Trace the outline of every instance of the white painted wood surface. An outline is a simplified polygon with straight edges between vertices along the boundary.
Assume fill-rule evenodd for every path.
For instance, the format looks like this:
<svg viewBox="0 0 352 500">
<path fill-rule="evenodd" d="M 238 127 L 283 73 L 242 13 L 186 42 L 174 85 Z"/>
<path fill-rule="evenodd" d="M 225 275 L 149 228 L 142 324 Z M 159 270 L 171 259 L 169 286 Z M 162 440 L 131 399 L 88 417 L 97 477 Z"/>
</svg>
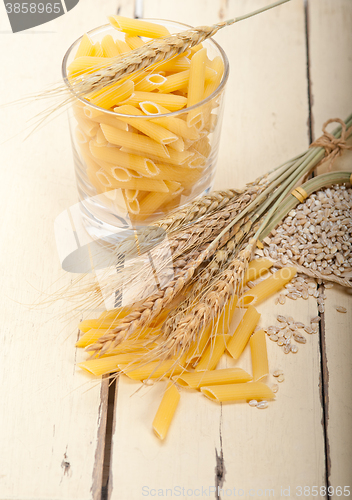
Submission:
<svg viewBox="0 0 352 500">
<path fill-rule="evenodd" d="M 0 384 L 2 407 L 0 414 L 0 500 L 100 499 L 108 387 L 75 370 L 76 354 L 74 345 L 80 311 L 71 312 L 72 304 L 58 303 L 42 308 L 30 305 L 59 278 L 53 289 L 70 281 L 59 269 L 53 234 L 54 218 L 77 200 L 66 118 L 65 114 L 23 142 L 24 133 L 0 146 L 2 182 L 0 200 L 1 281 Z M 151 424 L 163 390 L 162 384 L 134 394 L 139 384 L 123 379 L 117 387 L 109 487 L 111 500 L 139 499 L 152 488 L 196 488 L 216 486 L 216 465 L 222 462 L 226 469 L 219 481 L 224 489 L 242 489 L 253 498 L 263 497 L 258 490 L 272 490 L 280 498 L 281 488 L 290 488 L 290 498 L 299 498 L 297 486 L 325 485 L 325 456 L 322 403 L 319 392 L 322 381 L 319 335 L 312 335 L 296 355 L 285 356 L 273 342 L 268 345 L 271 369 L 283 368 L 286 376 L 275 401 L 264 413 L 242 404 L 219 407 L 196 393 L 183 391 L 176 417 L 165 443 L 161 443 L 152 435 Z M 289 4 L 220 32 L 216 38 L 230 57 L 231 68 L 215 189 L 241 185 L 307 147 L 309 137 L 304 0 L 292 0 Z M 60 78 L 60 59 L 70 43 L 84 32 L 106 21 L 106 15 L 116 12 L 133 16 L 134 0 L 83 1 L 63 17 L 28 32 L 12 35 L 2 3 L 0 23 L 1 58 L 8 76 L 0 81 L 2 101 L 20 98 Z M 313 131 L 317 138 L 323 121 L 332 116 L 345 117 L 351 110 L 351 0 L 309 0 L 309 36 Z M 352 445 L 350 427 L 352 404 L 349 396 L 351 385 L 351 297 L 338 289 L 327 290 L 323 365 L 328 374 L 327 436 L 329 481 L 335 487 L 351 484 Z M 144 0 L 144 16 L 173 19 L 194 25 L 207 24 L 255 9 L 270 0 L 177 0 Z M 276 313 L 291 315 L 297 320 L 306 322 L 318 312 L 312 299 L 275 307 L 272 299 L 260 306 L 261 326 L 272 324 Z M 2 108 L 0 118 L 1 137 L 7 140 L 23 129 L 24 120 L 33 116 L 33 108 Z M 348 154 L 333 167 L 347 169 L 352 155 Z M 248 348 L 237 365 L 250 369 Z M 346 306 L 350 313 L 342 316 L 333 309 L 338 303 Z M 224 363 L 233 366 L 229 357 Z"/>
<path fill-rule="evenodd" d="M 66 112 L 24 141 L 26 121 L 38 112 L 36 105 L 28 108 L 22 106 L 1 108 L 0 123 L 1 189 L 0 200 L 1 283 L 0 380 L 0 500 L 25 499 L 87 500 L 101 497 L 101 477 L 97 452 L 99 431 L 104 438 L 106 404 L 101 406 L 101 385 L 99 381 L 91 381 L 75 369 L 76 353 L 74 348 L 80 311 L 71 312 L 72 304 L 58 302 L 44 307 L 32 305 L 36 300 L 45 301 L 48 287 L 52 291 L 70 283 L 70 277 L 61 272 L 54 237 L 54 218 L 77 201 L 70 141 Z M 1 104 L 38 92 L 61 78 L 61 61 L 64 53 L 72 42 L 85 31 L 106 22 L 106 16 L 116 11 L 119 2 L 110 0 L 101 5 L 91 0 L 84 0 L 65 16 L 24 33 L 12 34 L 3 2 L 0 6 L 0 49 L 3 72 L 0 85 Z M 125 15 L 133 15 L 132 2 L 121 2 Z"/>
<path fill-rule="evenodd" d="M 332 498 L 339 498 L 336 492 L 336 487 L 352 486 L 352 435 L 351 431 L 352 411 L 352 398 L 351 394 L 352 380 L 352 344 L 351 335 L 352 313 L 352 296 L 340 287 L 335 286 L 332 290 L 327 288 L 324 319 L 325 327 L 324 339 L 325 343 L 325 370 L 328 384 L 326 398 L 326 410 L 329 482 L 334 492 Z M 314 138 L 321 136 L 322 123 L 330 118 L 345 118 L 352 112 L 352 92 L 351 88 L 352 76 L 352 6 L 350 0 L 338 0 L 334 3 L 327 0 L 310 0 L 309 5 L 310 73 L 312 97 L 312 117 Z M 352 170 L 352 151 L 348 151 L 333 164 L 333 170 Z M 347 308 L 347 314 L 337 313 L 336 308 L 339 304 Z M 321 167 L 326 170 L 327 166 Z"/>
<path fill-rule="evenodd" d="M 195 393 L 182 392 L 180 405 L 166 441 L 160 444 L 152 434 L 151 425 L 163 388 L 159 386 L 131 396 L 139 385 L 121 378 L 118 386 L 111 468 L 111 499 L 140 499 L 153 488 L 165 491 L 177 486 L 186 489 L 186 498 L 191 498 L 191 490 L 204 487 L 207 491 L 216 485 L 216 466 L 222 453 L 225 470 L 219 484 L 226 489 L 242 489 L 248 495 L 259 498 L 262 490 L 274 490 L 275 496 L 280 497 L 281 487 L 290 489 L 291 498 L 296 498 L 296 486 L 325 485 L 324 437 L 319 387 L 320 377 L 319 336 L 309 336 L 307 344 L 295 355 L 285 356 L 276 344 L 269 343 L 270 369 L 283 368 L 287 379 L 281 386 L 276 400 L 264 413 L 243 404 L 218 406 Z M 216 187 L 240 186 L 308 146 L 308 104 L 306 70 L 304 3 L 298 0 L 221 32 L 216 37 L 230 58 L 231 71 L 228 85 Z M 153 18 L 169 18 L 195 25 L 217 22 L 220 8 L 225 18 L 248 11 L 266 3 L 240 1 L 218 2 L 186 1 L 170 2 L 146 0 L 143 16 Z M 309 319 L 318 313 L 315 300 L 293 302 L 274 307 L 274 300 L 269 300 L 258 308 L 262 314 L 261 325 L 266 326 L 272 324 L 277 313 L 291 315 L 297 320 L 309 323 Z M 235 365 L 250 369 L 248 348 L 244 358 Z M 211 497 L 218 498 L 211 489 Z M 219 498 L 226 498 L 225 492 Z"/>
</svg>

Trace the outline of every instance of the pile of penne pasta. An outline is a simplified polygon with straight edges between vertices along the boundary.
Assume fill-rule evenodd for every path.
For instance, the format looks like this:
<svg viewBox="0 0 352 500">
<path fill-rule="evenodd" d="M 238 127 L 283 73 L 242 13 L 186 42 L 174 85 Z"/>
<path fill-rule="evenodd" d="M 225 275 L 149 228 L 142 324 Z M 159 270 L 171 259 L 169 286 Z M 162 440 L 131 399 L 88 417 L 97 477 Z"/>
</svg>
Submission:
<svg viewBox="0 0 352 500">
<path fill-rule="evenodd" d="M 283 268 L 268 277 L 264 276 L 272 265 L 272 260 L 261 258 L 250 262 L 243 280 L 243 286 L 249 282 L 265 277 L 240 297 L 234 296 L 215 320 L 202 331 L 199 337 L 182 356 L 175 359 L 146 361 L 148 355 L 160 342 L 161 327 L 170 310 L 163 311 L 148 328 L 137 331 L 112 350 L 108 351 L 100 357 L 95 357 L 79 364 L 81 368 L 97 376 L 113 373 L 126 376 L 134 380 L 143 382 L 151 380 L 170 379 L 161 402 L 153 423 L 154 432 L 161 439 L 165 438 L 180 398 L 178 387 L 200 390 L 203 395 L 215 402 L 222 402 L 258 400 L 266 400 L 274 398 L 274 392 L 262 381 L 269 373 L 265 331 L 256 329 L 260 316 L 254 306 L 281 289 L 296 275 L 296 269 L 292 267 Z M 77 342 L 76 347 L 86 347 L 94 343 L 103 335 L 117 326 L 129 312 L 126 307 L 102 313 L 99 318 L 82 321 L 79 326 L 83 334 Z M 225 352 L 235 360 L 239 359 L 249 341 L 252 363 L 252 375 L 239 368 L 216 369 Z M 235 331 L 231 332 L 230 325 L 235 314 L 242 316 Z"/>
<path fill-rule="evenodd" d="M 73 105 L 73 111 L 76 122 L 74 138 L 88 180 L 98 194 L 105 194 L 117 211 L 135 221 L 143 221 L 153 216 L 159 216 L 199 195 L 212 185 L 219 136 L 218 111 L 222 93 L 216 93 L 224 74 L 224 63 L 222 57 L 208 58 L 207 49 L 200 44 L 174 58 L 155 64 L 107 86 L 102 90 L 92 92 L 84 96 L 86 102 L 77 99 Z M 77 81 L 98 70 L 102 71 L 121 56 L 125 56 L 132 50 L 142 46 L 151 39 L 170 35 L 169 31 L 162 25 L 112 15 L 109 19 L 113 28 L 126 34 L 123 41 L 108 34 L 95 44 L 86 33 L 82 38 L 73 61 L 66 67 L 69 81 Z M 176 111 L 182 111 L 176 115 L 167 116 Z M 209 97 L 215 92 L 214 96 L 204 102 Z"/>
</svg>

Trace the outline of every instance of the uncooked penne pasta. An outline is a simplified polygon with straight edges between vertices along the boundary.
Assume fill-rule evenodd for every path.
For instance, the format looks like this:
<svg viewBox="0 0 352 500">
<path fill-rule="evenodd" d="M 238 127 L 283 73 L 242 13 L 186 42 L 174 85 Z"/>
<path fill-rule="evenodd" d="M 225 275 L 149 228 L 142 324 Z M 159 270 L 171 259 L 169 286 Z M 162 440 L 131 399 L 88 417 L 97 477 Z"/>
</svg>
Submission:
<svg viewBox="0 0 352 500">
<path fill-rule="evenodd" d="M 67 69 L 68 74 L 70 78 L 77 77 L 83 74 L 88 74 L 107 67 L 111 64 L 112 60 L 109 58 L 96 57 L 86 56 L 81 56 L 71 62 Z"/>
<path fill-rule="evenodd" d="M 103 51 L 104 57 L 107 57 L 112 58 L 120 55 L 120 53 L 116 45 L 114 40 L 111 35 L 105 35 L 101 41 L 101 46 Z"/>
<path fill-rule="evenodd" d="M 165 145 L 178 140 L 177 136 L 165 128 L 157 124 L 153 123 L 147 118 L 143 119 L 119 116 L 119 119 L 131 125 L 159 143 Z M 114 108 L 114 111 L 122 115 L 127 114 L 132 114 L 138 116 L 143 116 L 143 113 L 139 110 L 130 105 L 123 105 L 123 106 Z M 157 155 L 157 151 L 153 154 Z"/>
<path fill-rule="evenodd" d="M 209 324 L 200 334 L 199 337 L 193 344 L 187 352 L 187 356 L 186 360 L 187 364 L 190 363 L 192 364 L 198 361 L 201 357 L 212 333 L 212 329 L 213 325 Z"/>
<path fill-rule="evenodd" d="M 269 259 L 265 258 L 258 258 L 260 259 L 255 259 L 250 262 L 246 270 L 242 282 L 242 286 L 246 285 L 249 281 L 253 281 L 257 279 L 267 272 L 273 265 L 273 261 Z"/>
<path fill-rule="evenodd" d="M 174 376 L 173 379 L 176 383 L 182 387 L 193 389 L 197 389 L 203 386 L 228 384 L 239 383 L 243 383 L 252 380 L 252 376 L 240 368 L 227 368 L 229 369 L 210 370 L 212 371 L 193 372 L 189 373 L 185 372 L 178 376 Z"/>
<path fill-rule="evenodd" d="M 93 121 L 99 124 L 106 124 L 119 129 L 126 131 L 128 130 L 128 124 L 120 120 L 116 117 L 111 114 L 103 114 L 98 110 L 96 110 L 92 107 L 86 106 L 83 110 L 84 115 L 91 119 Z"/>
<path fill-rule="evenodd" d="M 203 48 L 196 53 L 191 60 L 189 82 L 188 88 L 187 107 L 190 107 L 198 103 L 202 100 L 204 95 L 205 73 L 206 61 L 207 53 L 205 48 Z M 190 112 L 187 117 L 187 124 L 192 125 L 198 122 L 202 119 L 201 112 L 199 109 L 197 109 Z"/>
<path fill-rule="evenodd" d="M 155 141 L 149 137 L 115 128 L 105 124 L 101 124 L 100 126 L 107 141 L 112 144 L 131 149 L 131 150 L 135 149 L 146 154 L 156 154 L 162 158 L 169 159 L 169 155 L 165 146 Z"/>
<path fill-rule="evenodd" d="M 214 401 L 219 403 L 244 400 L 249 401 L 253 399 L 259 400 L 261 399 L 265 400 L 274 398 L 275 396 L 269 387 L 260 382 L 249 382 L 245 383 L 206 386 L 201 387 L 201 391 L 205 396 Z"/>
<path fill-rule="evenodd" d="M 96 42 L 94 45 L 93 53 L 91 55 L 95 57 L 104 57 L 103 49 L 102 48 L 100 42 Z"/>
<path fill-rule="evenodd" d="M 141 364 L 141 366 L 137 367 L 132 364 L 121 363 L 118 368 L 126 375 L 130 378 L 134 380 L 138 380 L 142 381 L 150 378 L 152 379 L 171 376 L 180 374 L 185 368 L 175 360 L 171 359 L 163 362 L 158 361 L 154 361 L 149 363 Z"/>
<path fill-rule="evenodd" d="M 160 193 L 154 192 L 149 194 L 141 201 L 139 205 L 140 209 L 138 217 L 140 221 L 144 220 L 156 212 L 164 203 L 170 199 L 170 193 Z"/>
<path fill-rule="evenodd" d="M 169 72 L 170 73 L 182 71 L 189 69 L 190 69 L 190 60 L 186 57 L 182 55 L 178 55 L 180 56 L 175 56 L 175 57 L 164 62 L 158 63 L 155 64 L 150 67 L 154 70 Z"/>
<path fill-rule="evenodd" d="M 222 60 L 220 56 L 216 56 L 213 60 L 209 62 L 209 66 L 216 74 L 212 79 L 205 82 L 204 94 L 203 98 L 207 98 L 209 96 L 217 89 L 221 82 L 224 70 L 224 65 Z"/>
<path fill-rule="evenodd" d="M 242 353 L 251 335 L 259 321 L 261 315 L 259 314 L 253 306 L 250 306 L 245 313 L 243 317 L 230 340 L 227 345 L 226 348 L 229 353 L 234 359 L 238 359 Z"/>
<path fill-rule="evenodd" d="M 273 274 L 268 278 L 256 285 L 250 290 L 241 296 L 240 300 L 240 304 L 246 307 L 251 304 L 257 304 L 269 297 L 280 290 L 296 275 L 297 271 L 296 267 L 284 267 L 278 271 Z"/>
<path fill-rule="evenodd" d="M 182 138 L 191 140 L 192 141 L 199 139 L 199 133 L 195 127 L 191 127 L 187 125 L 186 121 L 182 119 L 175 117 L 162 117 L 158 118 L 152 119 L 152 122 L 160 125 L 166 128 Z M 145 101 L 140 103 L 140 107 L 144 113 L 148 115 L 167 114 L 170 112 L 168 109 L 158 104 L 149 101 Z"/>
<path fill-rule="evenodd" d="M 138 198 L 139 191 L 134 189 L 126 189 L 125 191 L 125 195 L 126 197 L 129 201 L 133 201 Z"/>
<path fill-rule="evenodd" d="M 140 156 L 126 153 L 115 147 L 101 146 L 95 145 L 94 141 L 90 141 L 90 150 L 93 157 L 97 158 L 120 167 L 131 169 L 141 173 L 149 177 L 156 175 L 159 171 L 154 162 L 148 158 L 144 158 Z"/>
<path fill-rule="evenodd" d="M 107 319 L 103 318 L 101 319 L 92 319 L 84 320 L 79 323 L 79 330 L 84 333 L 90 330 L 91 329 L 108 329 L 113 328 L 119 324 L 120 318 L 112 319 L 107 318 Z"/>
<path fill-rule="evenodd" d="M 158 88 L 160 92 L 167 93 L 172 92 L 176 90 L 189 87 L 188 86 L 190 73 L 190 69 L 184 71 L 173 74 L 166 77 L 164 82 L 160 84 Z M 205 68 L 205 81 L 213 79 L 216 75 L 216 71 L 210 68 Z"/>
<path fill-rule="evenodd" d="M 139 214 L 140 210 L 140 207 L 139 200 L 136 198 L 132 200 L 131 200 L 126 197 L 125 190 L 123 190 L 123 194 L 127 210 L 130 214 L 136 215 Z"/>
<path fill-rule="evenodd" d="M 148 75 L 142 80 L 136 84 L 135 89 L 137 91 L 151 92 L 151 91 L 160 89 L 160 86 L 166 82 L 166 78 L 158 73 L 154 74 L 152 73 Z"/>
<path fill-rule="evenodd" d="M 191 151 L 183 151 L 181 152 L 173 150 L 166 146 L 167 151 L 170 157 L 166 158 L 161 158 L 155 155 L 148 155 L 148 158 L 156 162 L 166 162 L 172 165 L 179 166 L 188 166 L 192 159 L 195 155 L 195 153 Z M 130 153 L 138 155 L 139 153 L 138 151 L 134 151 L 128 148 L 122 148 L 122 152 Z"/>
<path fill-rule="evenodd" d="M 77 49 L 77 51 L 75 55 L 75 59 L 76 59 L 83 56 L 90 56 L 92 55 L 94 50 L 94 46 L 91 40 L 87 34 L 84 34 L 81 39 L 81 41 Z"/>
<path fill-rule="evenodd" d="M 103 335 L 108 331 L 110 330 L 108 329 L 98 329 L 92 328 L 82 335 L 76 343 L 75 346 L 78 347 L 82 348 L 94 343 Z"/>
<path fill-rule="evenodd" d="M 128 365 L 129 364 L 136 361 L 138 357 L 142 358 L 143 354 L 138 353 L 134 352 L 129 353 L 119 354 L 114 356 L 102 357 L 101 358 L 88 360 L 78 364 L 79 367 L 97 376 L 105 375 L 106 374 L 116 372 L 120 370 L 119 365 L 122 364 Z"/>
<path fill-rule="evenodd" d="M 118 167 L 110 163 L 106 162 L 102 160 L 96 159 L 96 163 L 102 168 L 111 176 L 116 180 L 118 181 L 125 182 L 131 181 L 134 177 L 133 173 L 134 171 L 122 167 Z"/>
<path fill-rule="evenodd" d="M 116 48 L 117 47 L 120 54 L 125 54 L 131 51 L 131 49 L 127 43 L 121 40 L 117 39 L 115 41 Z"/>
<path fill-rule="evenodd" d="M 215 336 L 210 339 L 209 344 L 196 367 L 195 368 L 196 371 L 214 370 L 219 362 L 221 357 L 225 351 L 227 344 L 230 339 L 230 335 L 225 335 L 221 334 Z"/>
<path fill-rule="evenodd" d="M 113 16 L 108 16 L 109 21 L 112 26 L 119 31 L 126 33 L 131 36 L 141 36 L 149 38 L 159 38 L 171 35 L 167 28 L 161 25 L 138 19 L 133 19 L 117 15 Z"/>
<path fill-rule="evenodd" d="M 104 91 L 100 91 L 89 97 L 89 101 L 94 105 L 108 109 L 132 95 L 134 88 L 134 84 L 131 80 L 127 80 L 122 83 L 118 82 L 104 88 Z"/>
<path fill-rule="evenodd" d="M 267 376 L 269 373 L 268 357 L 267 353 L 266 338 L 264 330 L 259 330 L 254 332 L 250 339 L 251 357 L 252 361 L 253 379 L 254 381 L 258 381 Z"/>
<path fill-rule="evenodd" d="M 184 185 L 191 185 L 203 175 L 201 170 L 178 167 L 166 164 L 162 164 L 156 163 L 157 168 L 159 169 L 159 173 L 152 178 L 158 179 L 174 181 L 179 182 Z"/>
<path fill-rule="evenodd" d="M 174 383 L 169 382 L 164 393 L 163 397 L 153 421 L 153 428 L 154 432 L 159 439 L 163 440 L 166 436 L 173 418 L 180 399 L 180 395 Z"/>
<path fill-rule="evenodd" d="M 219 319 L 215 322 L 216 326 L 214 334 L 227 334 L 230 326 L 231 321 L 237 305 L 238 300 L 238 296 L 233 296 L 228 302 L 220 315 Z"/>
<path fill-rule="evenodd" d="M 131 97 L 126 100 L 121 102 L 121 106 L 125 104 L 130 105 L 139 106 L 139 102 L 148 101 L 155 102 L 156 104 L 160 104 L 165 107 L 171 111 L 176 111 L 181 109 L 185 107 L 187 103 L 187 99 L 185 97 L 173 94 L 161 93 L 151 93 L 147 92 L 135 91 Z"/>
<path fill-rule="evenodd" d="M 125 41 L 127 44 L 131 49 L 132 50 L 139 48 L 145 44 L 145 42 L 138 36 L 134 36 L 126 34 L 125 37 Z"/>
</svg>

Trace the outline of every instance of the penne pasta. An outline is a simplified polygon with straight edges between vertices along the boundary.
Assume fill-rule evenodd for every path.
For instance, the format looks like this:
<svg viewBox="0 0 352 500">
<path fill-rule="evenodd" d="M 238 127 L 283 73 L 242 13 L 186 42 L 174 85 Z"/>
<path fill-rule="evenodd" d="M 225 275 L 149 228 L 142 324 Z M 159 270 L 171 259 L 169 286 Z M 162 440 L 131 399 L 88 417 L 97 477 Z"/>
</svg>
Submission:
<svg viewBox="0 0 352 500">
<path fill-rule="evenodd" d="M 225 335 L 221 334 L 211 338 L 209 344 L 196 367 L 195 368 L 196 371 L 214 370 L 219 362 L 221 357 L 225 351 L 228 342 L 230 338 L 230 335 Z"/>
<path fill-rule="evenodd" d="M 121 40 L 117 39 L 115 40 L 115 44 L 120 54 L 125 54 L 131 51 L 131 49 L 129 45 L 125 42 Z"/>
<path fill-rule="evenodd" d="M 125 37 L 125 41 L 132 51 L 133 50 L 139 48 L 145 44 L 145 42 L 138 36 L 134 36 L 126 34 Z"/>
<path fill-rule="evenodd" d="M 153 192 L 148 194 L 139 204 L 140 209 L 139 212 L 138 220 L 144 220 L 157 211 L 166 201 L 170 199 L 170 193 Z"/>
<path fill-rule="evenodd" d="M 178 140 L 178 137 L 173 133 L 157 124 L 153 123 L 149 120 L 147 118 L 142 120 L 138 118 L 128 117 L 124 118 L 123 116 L 120 116 L 119 119 L 131 125 L 159 143 L 165 145 Z M 121 114 L 132 114 L 138 116 L 143 116 L 143 113 L 139 110 L 129 105 L 125 105 L 120 107 L 114 108 L 114 111 Z M 157 151 L 153 153 L 157 156 Z"/>
<path fill-rule="evenodd" d="M 158 73 L 154 74 L 153 73 L 148 75 L 142 80 L 138 83 L 136 84 L 135 89 L 137 91 L 151 92 L 155 90 L 159 90 L 161 85 L 162 85 L 166 82 L 166 78 Z"/>
<path fill-rule="evenodd" d="M 241 296 L 240 300 L 240 304 L 246 307 L 251 304 L 257 304 L 269 297 L 280 290 L 296 275 L 297 271 L 296 267 L 284 267 L 270 276 L 270 277 L 264 280 L 255 286 L 250 290 Z"/>
<path fill-rule="evenodd" d="M 192 364 L 196 362 L 200 359 L 209 340 L 212 332 L 212 324 L 209 324 L 200 334 L 197 340 L 193 344 L 187 352 L 186 362 L 187 364 L 191 363 Z"/>
<path fill-rule="evenodd" d="M 184 151 L 180 152 L 173 150 L 166 146 L 167 151 L 170 157 L 166 158 L 161 158 L 155 155 L 148 155 L 148 158 L 156 162 L 166 162 L 172 165 L 177 166 L 188 166 L 192 159 L 195 155 L 195 153 L 191 151 Z M 124 148 L 121 150 L 128 153 L 132 153 L 137 155 L 140 153 L 137 151 L 133 151 L 128 148 Z"/>
<path fill-rule="evenodd" d="M 110 329 L 98 329 L 92 328 L 87 331 L 82 335 L 76 343 L 75 346 L 78 347 L 82 348 L 92 344 L 96 342 L 100 337 L 106 333 Z"/>
<path fill-rule="evenodd" d="M 186 57 L 182 55 L 180 55 L 175 57 L 164 62 L 159 63 L 155 63 L 157 64 L 151 66 L 151 68 L 156 69 L 158 69 L 158 71 L 163 71 L 172 73 L 186 70 L 190 69 L 190 60 Z"/>
<path fill-rule="evenodd" d="M 163 440 L 166 436 L 173 418 L 180 399 L 180 395 L 174 383 L 169 382 L 165 391 L 157 412 L 153 421 L 153 428 L 154 432 L 159 439 Z"/>
<path fill-rule="evenodd" d="M 245 313 L 243 317 L 230 340 L 227 345 L 226 348 L 229 353 L 234 359 L 238 359 L 242 353 L 251 335 L 259 321 L 261 315 L 259 314 L 253 306 L 250 306 Z"/>
<path fill-rule="evenodd" d="M 209 67 L 216 73 L 212 79 L 205 82 L 204 94 L 203 97 L 204 99 L 211 95 L 219 86 L 222 79 L 223 74 L 224 70 L 224 65 L 222 60 L 220 56 L 216 56 L 213 60 L 209 62 Z"/>
<path fill-rule="evenodd" d="M 94 46 L 91 40 L 87 34 L 84 34 L 81 39 L 81 41 L 77 49 L 77 51 L 75 55 L 75 59 L 76 59 L 83 56 L 89 56 L 93 55 L 94 50 Z"/>
<path fill-rule="evenodd" d="M 155 93 L 143 92 L 139 91 L 135 91 L 130 98 L 126 100 L 121 102 L 121 105 L 128 105 L 139 106 L 140 102 L 146 101 L 150 101 L 155 103 L 164 106 L 171 111 L 176 111 L 181 109 L 185 107 L 187 103 L 187 99 L 185 97 L 173 94 Z M 120 112 L 119 111 L 115 109 L 116 112 Z"/>
<path fill-rule="evenodd" d="M 122 152 L 121 150 L 115 147 L 101 146 L 97 146 L 92 140 L 89 145 L 91 153 L 93 157 L 113 164 L 117 166 L 134 170 L 149 177 L 156 175 L 159 171 L 154 162 L 148 158 L 144 158 L 140 156 Z"/>
<path fill-rule="evenodd" d="M 220 403 L 244 400 L 249 401 L 253 399 L 259 400 L 262 399 L 273 399 L 275 396 L 269 387 L 260 382 L 248 382 L 246 383 L 230 384 L 207 386 L 201 387 L 201 392 L 207 397 L 212 400 Z"/>
<path fill-rule="evenodd" d="M 159 85 L 159 91 L 165 93 L 173 92 L 173 91 L 188 87 L 189 81 L 190 71 L 189 69 L 184 71 L 172 74 L 166 77 L 164 82 Z M 212 79 L 216 76 L 216 71 L 210 68 L 205 68 L 205 81 Z"/>
<path fill-rule="evenodd" d="M 112 63 L 111 59 L 99 57 L 84 56 L 80 56 L 71 62 L 67 69 L 68 74 L 70 78 L 77 77 L 83 74 L 89 74 L 104 68 L 108 67 Z"/>
<path fill-rule="evenodd" d="M 206 54 L 207 54 L 206 50 L 207 49 L 203 48 L 196 53 L 191 60 L 189 80 L 188 88 L 187 107 L 190 107 L 198 103 L 202 100 L 204 95 L 205 73 Z M 187 117 L 187 122 L 190 126 L 200 121 L 202 118 L 200 109 L 197 109 L 190 112 Z"/>
<path fill-rule="evenodd" d="M 153 119 L 152 118 L 152 122 L 160 125 L 166 128 L 182 138 L 191 140 L 193 141 L 199 139 L 199 133 L 195 127 L 191 127 L 187 125 L 186 121 L 179 118 L 173 117 L 162 117 Z M 140 103 L 140 107 L 144 113 L 148 115 L 165 114 L 169 113 L 170 111 L 164 107 L 159 104 L 154 103 L 149 101 L 145 101 Z"/>
<path fill-rule="evenodd" d="M 107 109 L 112 107 L 121 101 L 123 101 L 132 95 L 134 89 L 134 85 L 132 81 L 128 80 L 122 83 L 118 82 L 104 88 L 104 91 L 100 91 L 89 97 L 89 101 L 93 104 L 100 107 Z"/>
<path fill-rule="evenodd" d="M 125 363 L 121 363 L 118 368 L 126 375 L 133 380 L 137 380 L 141 381 L 149 379 L 153 379 L 171 376 L 180 374 L 184 369 L 184 367 L 174 360 L 173 359 L 161 362 L 159 361 L 154 361 L 149 363 L 141 364 L 141 367 L 136 367 L 132 364 L 128 365 Z"/>
<path fill-rule="evenodd" d="M 266 377 L 269 373 L 268 358 L 267 351 L 265 334 L 264 330 L 259 330 L 254 332 L 250 339 L 251 356 L 252 362 L 253 380 L 258 381 Z"/>
<path fill-rule="evenodd" d="M 106 374 L 115 372 L 120 371 L 119 365 L 123 363 L 124 364 L 129 364 L 136 361 L 138 359 L 138 355 L 142 360 L 143 353 L 139 354 L 135 352 L 129 352 L 131 353 L 119 354 L 114 356 L 102 357 L 101 358 L 88 360 L 78 364 L 79 367 L 91 373 L 96 376 L 101 376 Z"/>
<path fill-rule="evenodd" d="M 167 28 L 161 25 L 138 19 L 133 19 L 117 15 L 112 16 L 108 16 L 109 21 L 112 26 L 119 31 L 126 33 L 131 36 L 141 36 L 149 38 L 159 38 L 171 35 Z"/>
<path fill-rule="evenodd" d="M 270 259 L 264 258 L 255 259 L 250 262 L 246 270 L 242 281 L 242 285 L 245 286 L 249 281 L 253 281 L 257 279 L 267 272 L 270 267 L 272 267 L 273 263 Z"/>
<path fill-rule="evenodd" d="M 223 310 L 215 324 L 216 325 L 214 333 L 215 335 L 222 334 L 227 334 L 230 326 L 231 321 L 237 305 L 238 300 L 238 296 L 233 296 L 226 305 Z"/>
<path fill-rule="evenodd" d="M 111 319 L 107 318 L 106 320 L 105 318 L 99 319 L 92 319 L 84 320 L 79 323 L 79 330 L 82 332 L 87 332 L 91 329 L 109 329 L 113 328 L 118 325 L 120 320 L 122 317 L 121 315 L 121 318 Z"/>
<path fill-rule="evenodd" d="M 83 114 L 98 124 L 106 124 L 119 129 L 127 131 L 128 129 L 128 124 L 109 114 L 102 114 L 100 110 L 95 110 L 95 108 L 86 106 L 83 110 Z"/>
<path fill-rule="evenodd" d="M 91 55 L 95 57 L 104 57 L 103 49 L 102 48 L 100 42 L 96 42 L 94 45 L 93 52 Z"/>
<path fill-rule="evenodd" d="M 111 35 L 105 35 L 101 41 L 101 47 L 103 51 L 104 57 L 108 57 L 111 58 L 116 57 L 120 55 L 120 53 L 116 44 L 114 40 Z"/>
<path fill-rule="evenodd" d="M 155 141 L 149 137 L 144 136 L 132 132 L 128 132 L 105 124 L 101 124 L 100 127 L 107 141 L 112 144 L 128 148 L 132 150 L 135 149 L 146 154 L 151 154 L 155 153 L 162 158 L 168 159 L 169 155 L 165 146 Z"/>
<path fill-rule="evenodd" d="M 210 370 L 212 371 L 193 372 L 189 373 L 185 372 L 178 376 L 174 376 L 173 379 L 179 386 L 191 389 L 198 389 L 203 386 L 228 384 L 239 383 L 243 383 L 252 380 L 252 376 L 240 368 L 227 368 L 229 369 Z"/>
<path fill-rule="evenodd" d="M 180 182 L 182 185 L 187 186 L 197 181 L 202 175 L 202 171 L 197 169 L 192 169 L 172 166 L 167 164 L 162 164 L 156 163 L 157 168 L 159 169 L 159 173 L 153 178 L 158 179 Z"/>
</svg>

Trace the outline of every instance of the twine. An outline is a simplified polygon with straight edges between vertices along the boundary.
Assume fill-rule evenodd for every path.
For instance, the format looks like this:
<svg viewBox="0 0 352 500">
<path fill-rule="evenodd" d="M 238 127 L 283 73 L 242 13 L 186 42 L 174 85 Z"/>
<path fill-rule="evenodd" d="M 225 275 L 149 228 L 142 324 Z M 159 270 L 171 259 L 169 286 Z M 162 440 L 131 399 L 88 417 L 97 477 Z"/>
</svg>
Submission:
<svg viewBox="0 0 352 500">
<path fill-rule="evenodd" d="M 325 156 L 315 167 L 328 160 L 330 160 L 330 163 L 328 169 L 331 170 L 332 165 L 336 158 L 342 154 L 343 150 L 352 150 L 352 146 L 345 143 L 352 131 L 352 126 L 346 130 L 346 125 L 343 120 L 337 118 L 333 118 L 335 119 L 330 119 L 325 122 L 322 128 L 323 132 L 323 135 L 314 141 L 309 147 L 320 147 L 325 149 Z M 337 138 L 326 130 L 326 127 L 331 123 L 339 123 L 342 128 L 341 133 L 341 137 Z"/>
</svg>

